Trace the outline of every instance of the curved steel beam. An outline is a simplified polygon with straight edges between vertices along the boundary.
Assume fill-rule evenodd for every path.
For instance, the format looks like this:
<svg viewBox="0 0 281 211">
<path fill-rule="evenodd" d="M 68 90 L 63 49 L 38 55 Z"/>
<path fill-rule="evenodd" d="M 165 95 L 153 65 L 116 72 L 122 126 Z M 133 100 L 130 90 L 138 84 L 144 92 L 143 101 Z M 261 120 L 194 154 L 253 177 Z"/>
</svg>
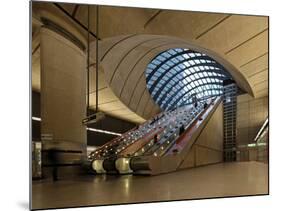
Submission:
<svg viewBox="0 0 281 211">
<path fill-rule="evenodd" d="M 143 58 L 156 49 L 159 48 L 163 47 L 167 45 L 177 44 L 177 42 L 172 41 L 174 42 L 169 42 L 158 45 L 150 49 L 141 56 L 136 62 L 129 72 L 131 75 L 131 73 L 135 68 L 142 60 Z M 129 106 L 131 103 L 131 101 L 133 97 L 133 95 L 135 91 L 135 90 L 139 83 L 143 74 L 145 74 L 145 72 L 144 71 L 142 75 L 141 73 L 137 81 L 137 82 L 134 87 L 129 98 L 130 98 L 130 100 L 128 104 Z M 126 84 L 128 80 L 128 75 L 126 79 L 125 78 L 125 83 L 123 87 L 122 88 L 120 95 L 121 97 L 122 95 L 122 94 L 124 87 Z M 142 92 L 141 97 L 139 99 L 137 104 L 139 104 L 140 101 L 143 95 L 143 94 L 147 88 L 146 86 L 145 88 Z"/>
<path fill-rule="evenodd" d="M 167 103 L 173 102 L 172 106 L 174 106 L 176 104 L 183 98 L 187 95 L 189 95 L 190 92 L 195 89 L 199 87 L 202 88 L 200 87 L 205 87 L 207 85 L 222 85 L 222 83 L 213 83 L 207 82 L 209 83 L 202 84 L 191 89 L 184 92 L 182 92 L 179 94 L 177 94 L 177 93 L 173 95 L 174 97 L 169 98 L 171 99 L 170 102 L 166 102 L 164 106 L 165 107 L 170 107 L 166 105 L 169 104 Z M 200 91 L 200 93 L 208 90 L 214 90 L 218 88 L 211 88 L 209 89 L 203 89 L 203 91 Z"/>
<path fill-rule="evenodd" d="M 212 60 L 209 59 L 209 57 L 203 56 L 198 56 L 194 57 L 182 60 L 183 61 L 178 61 L 177 63 L 173 63 L 173 65 L 171 66 L 169 66 L 169 68 L 163 72 L 161 72 L 160 76 L 159 76 L 150 89 L 153 89 L 154 84 L 158 82 L 171 70 L 181 64 L 185 62 L 191 61 L 195 59 L 195 58 L 198 59 L 204 59 L 212 61 Z M 148 74 L 147 78 L 147 82 L 151 80 L 151 79 L 157 71 L 159 69 L 157 66 L 152 72 Z M 160 68 L 161 66 L 162 66 L 161 64 Z M 180 70 L 179 72 L 181 72 Z"/>
<path fill-rule="evenodd" d="M 179 101 L 180 101 L 183 96 L 184 98 L 187 94 L 191 93 L 189 91 L 187 92 L 182 93 L 184 94 L 178 95 L 177 100 L 176 100 L 169 106 L 166 107 L 169 108 L 169 109 L 175 107 Z M 201 91 L 197 93 L 202 93 L 206 91 L 219 90 L 223 90 L 219 88 L 213 88 L 211 89 L 206 89 L 202 91 Z M 209 95 L 212 96 L 214 95 Z"/>
<path fill-rule="evenodd" d="M 160 80 L 172 69 L 180 64 L 181 64 L 188 61 L 196 59 L 204 59 L 212 61 L 214 61 L 209 58 L 211 57 L 203 56 L 198 56 L 200 57 L 195 57 L 183 60 L 179 62 L 174 64 L 174 65 L 169 67 L 167 70 L 162 73 L 161 74 L 149 89 L 150 92 L 152 93 L 153 90 Z M 228 73 L 224 70 L 223 66 L 222 66 L 218 63 L 217 62 L 213 63 L 207 63 L 203 62 L 205 63 L 201 63 L 193 65 L 192 65 L 186 68 L 187 69 L 198 66 L 203 66 L 202 64 L 204 64 L 204 66 L 210 66 L 216 67 L 220 69 L 221 69 L 224 74 L 225 75 L 231 78 L 232 78 L 229 73 Z M 181 70 L 172 75 L 172 77 L 177 75 L 178 74 L 182 72 Z M 147 82 L 149 81 L 147 77 Z"/>
<path fill-rule="evenodd" d="M 171 86 L 161 97 L 159 100 L 157 100 L 158 96 L 152 96 L 155 101 L 160 105 L 167 95 L 167 94 L 171 92 L 174 87 L 175 86 Z M 221 76 L 205 76 L 200 78 L 199 78 L 191 82 L 198 81 L 204 79 L 210 78 L 211 79 L 218 79 L 222 80 L 225 78 Z M 179 86 L 177 90 L 175 92 L 178 91 L 184 87 L 186 85 L 181 85 L 183 86 Z M 180 80 L 184 80 L 187 76 L 185 76 L 185 77 Z M 165 89 L 161 90 L 161 93 L 163 90 Z M 174 92 L 172 93 L 174 94 Z"/>
<path fill-rule="evenodd" d="M 185 54 L 196 53 L 198 53 L 192 50 L 186 50 L 188 51 L 183 50 L 185 51 L 179 52 L 177 54 L 171 55 L 168 59 L 167 57 L 164 61 L 160 61 L 160 64 L 156 65 L 156 66 L 150 74 L 152 75 L 148 77 L 148 80 L 150 80 L 150 79 L 159 68 L 168 61 L 179 56 Z M 168 50 L 163 52 L 162 52 L 156 56 L 154 58 L 152 61 L 155 59 L 157 59 L 157 57 L 166 52 L 168 52 Z"/>
<path fill-rule="evenodd" d="M 180 94 L 181 95 L 176 95 L 175 94 L 172 96 L 171 97 L 172 99 L 175 95 L 177 97 L 175 98 L 173 99 L 176 99 L 170 107 L 172 107 L 176 104 L 177 104 L 178 101 L 187 94 L 191 92 L 193 90 L 199 87 L 205 86 L 208 85 L 222 85 L 222 83 L 204 83 L 191 89 L 187 91 Z M 170 101 L 166 101 L 166 102 L 163 107 L 166 107 L 169 102 Z M 216 89 L 212 89 L 210 90 L 214 90 Z M 206 91 L 205 89 L 204 91 Z"/>
<path fill-rule="evenodd" d="M 120 95 L 122 98 L 122 94 L 124 90 L 124 88 L 126 85 L 128 81 L 128 79 L 130 75 L 138 64 L 142 61 L 143 58 L 153 51 L 158 48 L 165 47 L 163 46 L 174 44 L 178 42 L 167 42 L 169 43 L 164 43 L 156 46 L 152 48 L 147 51 L 140 57 L 129 71 L 129 74 L 125 77 L 127 78 L 123 81 L 125 81 L 121 90 Z M 142 74 L 141 74 L 137 81 L 137 82 L 134 87 L 132 92 L 129 98 L 130 98 L 129 105 L 130 105 L 133 93 L 134 93 L 137 86 L 140 81 L 140 80 L 142 76 Z M 142 73 L 145 74 L 145 72 Z"/>
<path fill-rule="evenodd" d="M 187 68 L 175 73 L 171 76 L 170 76 L 169 80 L 166 80 L 164 84 L 163 82 L 161 85 L 154 96 L 158 97 L 159 96 L 161 92 L 167 84 L 183 71 L 187 69 L 189 69 Z M 221 72 L 221 70 L 209 69 L 208 71 L 207 69 L 203 71 L 202 70 L 194 72 L 186 76 L 186 77 L 184 78 L 189 77 L 196 74 L 206 72 L 212 72 L 220 74 L 223 74 L 224 76 L 224 72 Z M 197 64 L 189 67 L 190 68 L 200 66 L 204 66 L 206 65 L 205 64 L 209 64 L 211 63 L 201 63 L 201 64 Z M 157 84 L 156 84 L 154 89 L 156 88 L 159 83 Z M 152 92 L 149 88 L 150 93 L 154 92 L 153 91 L 152 89 Z M 210 65 L 208 66 L 212 66 L 214 65 Z M 204 65 L 201 65 L 203 64 L 204 64 Z M 215 65 L 214 67 L 216 67 Z"/>
<path fill-rule="evenodd" d="M 222 96 L 219 94 L 215 95 L 211 95 L 207 97 L 203 97 L 198 99 L 198 101 L 205 100 L 203 99 L 208 99 L 209 97 Z M 216 90 L 221 91 L 221 89 L 207 89 L 205 90 L 197 93 L 199 94 L 205 91 L 210 91 L 208 90 L 212 91 L 210 90 Z M 188 103 L 183 103 L 178 106 L 180 107 L 181 106 L 188 105 L 192 104 L 192 102 Z"/>
</svg>

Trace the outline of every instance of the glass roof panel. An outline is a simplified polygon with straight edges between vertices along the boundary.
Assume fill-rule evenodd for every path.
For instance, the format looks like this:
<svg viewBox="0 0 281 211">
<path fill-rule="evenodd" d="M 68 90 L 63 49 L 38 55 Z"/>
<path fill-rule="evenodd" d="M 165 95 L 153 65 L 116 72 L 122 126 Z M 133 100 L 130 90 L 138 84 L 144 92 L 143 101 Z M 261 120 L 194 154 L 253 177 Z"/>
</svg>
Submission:
<svg viewBox="0 0 281 211">
<path fill-rule="evenodd" d="M 192 102 L 190 95 L 195 94 L 198 99 L 210 97 L 214 95 L 222 94 L 222 85 L 223 79 L 231 79 L 230 75 L 223 67 L 210 57 L 205 54 L 182 48 L 174 48 L 161 53 L 152 60 L 148 65 L 145 73 L 147 85 L 147 87 L 152 97 L 155 101 L 163 110 L 172 109 L 178 106 L 190 103 Z"/>
</svg>

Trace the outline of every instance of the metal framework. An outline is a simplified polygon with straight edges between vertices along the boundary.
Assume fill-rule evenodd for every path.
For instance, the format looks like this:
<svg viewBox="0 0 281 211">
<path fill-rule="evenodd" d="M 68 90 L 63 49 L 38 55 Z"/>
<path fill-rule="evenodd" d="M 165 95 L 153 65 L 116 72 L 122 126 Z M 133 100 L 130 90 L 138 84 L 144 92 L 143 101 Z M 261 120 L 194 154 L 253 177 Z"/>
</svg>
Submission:
<svg viewBox="0 0 281 211">
<path fill-rule="evenodd" d="M 190 71 L 190 68 L 193 68 L 194 66 L 189 68 L 189 71 L 188 69 L 184 69 L 179 71 L 174 74 L 173 74 L 170 76 L 171 71 L 165 75 L 167 76 L 163 78 L 160 78 L 163 80 L 159 84 L 160 80 L 155 81 L 152 86 L 155 86 L 149 90 L 152 92 L 156 92 L 155 95 L 156 99 L 158 97 L 162 89 L 166 87 L 167 85 L 171 85 L 171 83 L 172 79 L 175 83 L 178 83 L 178 81 L 185 82 L 194 82 L 199 80 L 204 79 L 215 77 L 227 78 L 226 77 L 226 76 L 222 74 L 221 74 L 220 70 L 216 69 L 209 69 L 210 66 L 208 65 L 200 65 L 200 67 L 202 67 L 207 68 L 203 71 L 206 73 L 199 73 L 195 71 L 193 72 Z M 168 75 L 170 78 L 167 79 Z M 197 68 L 199 66 L 198 64 Z"/>
<path fill-rule="evenodd" d="M 172 87 L 172 85 L 166 86 L 162 89 L 166 89 L 165 90 L 164 94 L 162 91 L 162 96 L 161 94 L 159 98 L 156 92 L 155 97 L 155 98 L 160 99 L 157 101 L 162 102 L 163 102 L 166 97 L 167 97 L 168 93 L 171 94 L 176 95 L 176 91 L 175 90 L 184 89 L 186 85 L 187 84 L 180 83 L 179 84 L 177 80 L 176 82 L 174 79 L 174 83 Z M 207 81 L 207 77 L 208 78 L 211 79 L 215 79 L 224 80 L 224 77 L 218 76 L 208 76 L 206 77 L 200 78 L 193 81 L 191 82 L 195 83 L 195 81 L 198 81 L 199 84 L 202 85 L 202 79 L 206 79 L 206 80 L 203 81 Z M 191 91 L 193 90 L 198 87 L 195 86 L 188 91 Z M 208 83 L 208 82 L 204 84 L 206 84 L 214 84 L 210 82 Z M 174 88 L 175 85 L 178 88 L 176 89 Z M 181 79 L 185 79 L 185 76 L 184 78 Z M 198 92 L 197 93 L 198 95 Z"/>
<path fill-rule="evenodd" d="M 168 110 L 191 103 L 190 95 L 196 95 L 199 101 L 206 98 L 215 96 L 222 95 L 222 84 L 224 80 L 231 79 L 231 75 L 225 70 L 223 66 L 218 63 L 213 59 L 205 54 L 188 49 L 178 48 L 174 48 L 161 53 L 154 58 L 148 65 L 146 71 L 146 80 L 148 89 L 155 102 L 164 110 Z"/>
<path fill-rule="evenodd" d="M 174 98 L 172 96 L 172 100 L 169 102 L 167 101 L 164 105 L 165 107 L 166 105 L 168 109 L 176 107 L 179 107 L 186 103 L 187 100 L 188 102 L 190 98 L 188 97 L 193 95 L 189 93 L 191 93 L 191 91 L 187 91 L 179 95 L 175 95 L 178 97 Z M 211 87 L 214 85 L 212 84 L 213 85 L 209 88 L 204 90 L 199 92 L 200 93 L 196 93 L 197 95 L 203 93 L 205 94 L 205 99 L 206 97 L 206 95 L 212 96 L 210 97 L 216 96 L 220 94 L 222 94 L 222 92 L 221 88 L 219 88 Z M 209 84 L 206 84 L 199 86 L 193 89 L 192 91 L 201 87 L 204 86 L 208 85 Z M 203 97 L 202 95 L 199 100 Z M 193 93 L 195 93 L 194 91 Z M 207 91 L 207 94 L 206 93 Z M 191 101 L 190 102 L 191 104 Z"/>
<path fill-rule="evenodd" d="M 225 83 L 223 89 L 223 103 L 224 125 L 224 161 L 228 162 L 232 161 L 236 161 L 236 126 L 237 104 L 237 87 L 233 80 L 230 84 L 228 81 L 223 82 Z"/>
</svg>

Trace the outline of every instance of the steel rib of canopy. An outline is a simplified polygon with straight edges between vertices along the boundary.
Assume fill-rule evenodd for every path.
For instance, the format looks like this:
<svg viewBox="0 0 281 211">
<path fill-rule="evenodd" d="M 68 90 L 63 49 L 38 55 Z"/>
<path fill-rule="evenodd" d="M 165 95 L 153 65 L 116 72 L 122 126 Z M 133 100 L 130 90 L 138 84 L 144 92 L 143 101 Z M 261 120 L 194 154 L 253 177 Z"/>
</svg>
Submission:
<svg viewBox="0 0 281 211">
<path fill-rule="evenodd" d="M 231 79 L 231 75 L 225 70 L 223 66 L 218 63 L 213 59 L 205 54 L 188 49 L 178 48 L 174 48 L 161 53 L 154 58 L 148 65 L 146 71 L 146 80 L 148 89 L 155 102 L 164 110 L 168 110 L 191 103 L 191 96 L 196 95 L 199 101 L 210 97 L 217 96 L 222 94 L 222 86 L 223 80 Z"/>
</svg>

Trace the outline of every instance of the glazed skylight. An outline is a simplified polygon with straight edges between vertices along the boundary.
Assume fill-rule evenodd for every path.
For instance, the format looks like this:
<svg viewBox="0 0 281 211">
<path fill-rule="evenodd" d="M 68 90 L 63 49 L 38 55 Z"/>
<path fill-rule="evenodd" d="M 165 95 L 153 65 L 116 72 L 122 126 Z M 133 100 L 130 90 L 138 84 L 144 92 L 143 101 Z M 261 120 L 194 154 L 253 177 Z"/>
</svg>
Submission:
<svg viewBox="0 0 281 211">
<path fill-rule="evenodd" d="M 218 96 L 222 94 L 222 86 L 223 80 L 231 78 L 230 74 L 217 62 L 205 54 L 193 51 L 193 50 L 178 48 L 170 49 L 156 56 L 147 67 L 146 74 L 147 87 L 148 87 L 150 93 L 157 104 L 164 110 L 168 110 L 188 104 L 192 103 L 192 96 L 196 95 L 197 99 L 201 101 L 210 97 Z"/>
</svg>

